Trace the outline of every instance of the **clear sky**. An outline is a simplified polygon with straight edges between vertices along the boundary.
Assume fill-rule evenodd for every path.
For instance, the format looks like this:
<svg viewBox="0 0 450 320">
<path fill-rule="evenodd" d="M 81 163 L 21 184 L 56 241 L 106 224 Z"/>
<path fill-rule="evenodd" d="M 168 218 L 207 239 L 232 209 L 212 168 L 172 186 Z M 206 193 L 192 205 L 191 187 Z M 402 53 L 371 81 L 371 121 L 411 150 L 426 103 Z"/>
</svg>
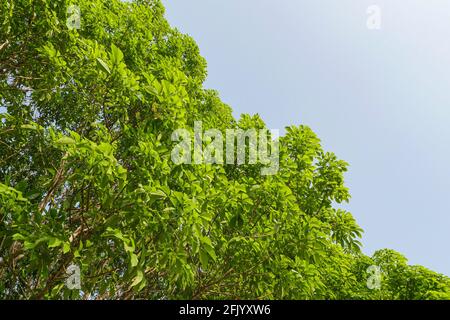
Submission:
<svg viewBox="0 0 450 320">
<path fill-rule="evenodd" d="M 166 7 L 166 16 L 172 25 L 195 39 L 208 63 L 208 79 L 205 86 L 219 90 L 222 100 L 233 108 L 236 116 L 242 113 L 259 113 L 271 129 L 282 129 L 288 125 L 307 124 L 318 134 L 325 148 L 351 164 L 346 179 L 353 198 L 345 208 L 351 211 L 365 232 L 363 239 L 364 252 L 371 255 L 375 249 L 390 248 L 405 254 L 412 264 L 420 264 L 450 276 L 450 160 L 450 2 L 443 0 L 398 0 L 392 1 L 338 0 L 162 0 Z M 381 30 L 369 30 L 366 25 L 368 6 L 376 4 L 381 8 Z"/>
</svg>

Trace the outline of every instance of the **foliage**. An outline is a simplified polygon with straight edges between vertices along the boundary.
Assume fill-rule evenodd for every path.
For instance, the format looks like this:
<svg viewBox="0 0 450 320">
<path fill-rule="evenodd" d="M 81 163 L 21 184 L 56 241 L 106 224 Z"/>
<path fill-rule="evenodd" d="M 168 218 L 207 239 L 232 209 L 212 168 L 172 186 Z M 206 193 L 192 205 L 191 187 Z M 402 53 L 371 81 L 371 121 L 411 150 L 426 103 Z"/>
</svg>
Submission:
<svg viewBox="0 0 450 320">
<path fill-rule="evenodd" d="M 192 129 L 194 121 L 202 119 L 204 128 L 265 128 L 258 115 L 234 119 L 230 108 L 220 100 L 217 92 L 203 88 L 207 66 L 193 39 L 170 27 L 164 17 L 164 8 L 158 0 L 123 2 L 116 0 L 80 0 L 75 3 L 63 0 L 0 0 L 0 104 L 2 108 L 0 130 L 0 298 L 77 299 L 225 299 L 229 298 L 302 299 L 450 299 L 450 279 L 419 266 L 408 266 L 404 257 L 394 251 L 380 250 L 370 258 L 361 253 L 359 239 L 362 233 L 351 214 L 334 206 L 351 198 L 343 180 L 348 164 L 323 149 L 315 133 L 306 126 L 290 126 L 280 141 L 280 169 L 277 175 L 260 176 L 260 165 L 176 165 L 171 160 L 171 133 L 178 128 Z M 64 285 L 67 267 L 73 263 L 81 267 L 82 290 L 70 290 Z M 371 290 L 366 287 L 367 267 L 378 264 L 382 270 L 381 290 Z M 69 30 L 66 25 L 67 7 L 76 3 L 81 9 L 81 29 Z"/>
</svg>

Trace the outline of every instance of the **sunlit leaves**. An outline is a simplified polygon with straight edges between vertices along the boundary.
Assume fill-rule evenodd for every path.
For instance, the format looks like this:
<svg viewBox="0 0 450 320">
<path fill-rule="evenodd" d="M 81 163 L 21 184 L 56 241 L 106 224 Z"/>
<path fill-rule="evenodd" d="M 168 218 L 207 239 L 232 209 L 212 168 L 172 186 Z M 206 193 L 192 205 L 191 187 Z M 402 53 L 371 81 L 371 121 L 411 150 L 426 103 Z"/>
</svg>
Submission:
<svg viewBox="0 0 450 320">
<path fill-rule="evenodd" d="M 176 299 L 203 298 L 226 299 L 232 298 L 301 299 L 446 298 L 450 291 L 449 279 L 418 267 L 409 267 L 400 256 L 389 251 L 379 251 L 372 259 L 360 253 L 362 231 L 350 213 L 339 209 L 336 203 L 349 201 L 350 195 L 343 178 L 349 164 L 322 149 L 319 138 L 306 126 L 289 126 L 280 141 L 280 170 L 275 176 L 261 176 L 259 165 L 178 165 L 171 162 L 172 132 L 180 128 L 191 130 L 195 121 L 202 120 L 205 129 L 261 129 L 267 127 L 258 115 L 242 115 L 239 121 L 233 118 L 231 108 L 221 101 L 217 92 L 203 88 L 206 72 L 206 63 L 193 39 L 171 28 L 165 20 L 161 1 L 79 0 L 82 14 L 81 30 L 65 30 L 66 8 L 64 3 L 48 0 L 37 2 L 0 0 L 0 106 L 7 110 L 0 118 L 0 255 L 6 263 L 0 266 L 0 298 Z M 72 263 L 81 268 L 83 296 L 64 287 L 64 270 Z M 367 266 L 378 264 L 382 270 L 384 287 L 375 294 L 365 287 Z"/>
</svg>

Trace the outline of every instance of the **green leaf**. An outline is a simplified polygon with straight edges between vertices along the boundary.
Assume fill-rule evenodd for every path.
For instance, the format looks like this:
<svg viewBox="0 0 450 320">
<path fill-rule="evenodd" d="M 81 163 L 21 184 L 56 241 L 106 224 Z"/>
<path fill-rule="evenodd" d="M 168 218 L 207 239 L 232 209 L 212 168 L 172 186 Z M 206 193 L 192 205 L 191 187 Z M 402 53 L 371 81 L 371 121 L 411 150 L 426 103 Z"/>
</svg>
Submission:
<svg viewBox="0 0 450 320">
<path fill-rule="evenodd" d="M 63 253 L 65 254 L 69 252 L 71 248 L 70 245 L 70 243 L 68 242 L 64 242 L 63 247 Z"/>
<path fill-rule="evenodd" d="M 95 59 L 97 60 L 98 64 L 102 69 L 104 71 L 109 74 L 111 73 L 110 69 L 107 64 L 106 62 L 105 62 L 100 58 Z"/>
<path fill-rule="evenodd" d="M 132 253 L 130 255 L 130 259 L 131 265 L 132 267 L 136 267 L 138 264 L 138 258 L 136 254 Z"/>
<path fill-rule="evenodd" d="M 132 285 L 131 283 L 131 287 L 135 287 L 136 286 L 142 282 L 144 278 L 144 274 L 142 270 L 138 269 L 137 272 L 137 274 L 133 280 Z"/>
<path fill-rule="evenodd" d="M 216 254 L 214 250 L 211 246 L 207 245 L 205 245 L 204 248 L 210 257 L 215 261 L 217 260 L 217 258 Z"/>
<path fill-rule="evenodd" d="M 151 197 L 157 199 L 162 198 L 166 198 L 166 194 L 161 190 L 156 190 L 158 191 L 150 192 Z"/>
<path fill-rule="evenodd" d="M 51 238 L 48 243 L 48 248 L 52 248 L 60 246 L 60 245 L 64 242 L 59 239 L 55 238 Z"/>
<path fill-rule="evenodd" d="M 123 60 L 124 55 L 123 54 L 121 50 L 116 46 L 113 43 L 111 46 L 111 60 L 113 64 L 114 65 L 118 66 Z"/>
<path fill-rule="evenodd" d="M 201 263 L 203 267 L 204 268 L 206 269 L 208 265 L 209 260 L 209 256 L 207 252 L 204 250 L 200 250 L 199 254 L 199 258 Z"/>
<path fill-rule="evenodd" d="M 12 238 L 14 240 L 19 241 L 17 240 L 22 241 L 26 239 L 25 236 L 22 235 L 18 233 L 17 233 L 13 235 Z"/>
<path fill-rule="evenodd" d="M 37 127 L 35 125 L 31 124 L 25 124 L 21 125 L 22 130 L 23 129 L 36 130 L 37 130 Z"/>
<path fill-rule="evenodd" d="M 59 139 L 54 143 L 62 145 L 69 144 L 74 144 L 76 143 L 75 140 L 69 137 L 63 137 Z"/>
</svg>

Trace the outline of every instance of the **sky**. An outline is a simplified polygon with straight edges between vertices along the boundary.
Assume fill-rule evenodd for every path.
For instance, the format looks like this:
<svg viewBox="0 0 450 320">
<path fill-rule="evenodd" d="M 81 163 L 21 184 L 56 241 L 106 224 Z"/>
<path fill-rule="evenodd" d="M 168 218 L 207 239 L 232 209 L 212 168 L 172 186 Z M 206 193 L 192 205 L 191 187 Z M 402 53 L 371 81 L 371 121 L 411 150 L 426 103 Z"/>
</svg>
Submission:
<svg viewBox="0 0 450 320">
<path fill-rule="evenodd" d="M 232 106 L 236 117 L 243 113 L 260 114 L 270 129 L 281 129 L 290 125 L 308 125 L 319 135 L 324 148 L 351 164 L 345 180 L 352 195 L 351 203 L 341 206 L 351 212 L 365 232 L 363 238 L 363 251 L 370 256 L 376 249 L 387 248 L 397 250 L 406 256 L 411 264 L 419 264 L 450 276 L 450 166 L 450 2 L 442 0 L 339 0 L 162 0 L 166 8 L 166 16 L 172 25 L 195 39 L 208 63 L 208 78 L 204 87 L 218 90 L 223 101 Z M 381 9 L 380 29 L 374 30 L 367 27 L 369 5 L 376 5 Z"/>
</svg>

